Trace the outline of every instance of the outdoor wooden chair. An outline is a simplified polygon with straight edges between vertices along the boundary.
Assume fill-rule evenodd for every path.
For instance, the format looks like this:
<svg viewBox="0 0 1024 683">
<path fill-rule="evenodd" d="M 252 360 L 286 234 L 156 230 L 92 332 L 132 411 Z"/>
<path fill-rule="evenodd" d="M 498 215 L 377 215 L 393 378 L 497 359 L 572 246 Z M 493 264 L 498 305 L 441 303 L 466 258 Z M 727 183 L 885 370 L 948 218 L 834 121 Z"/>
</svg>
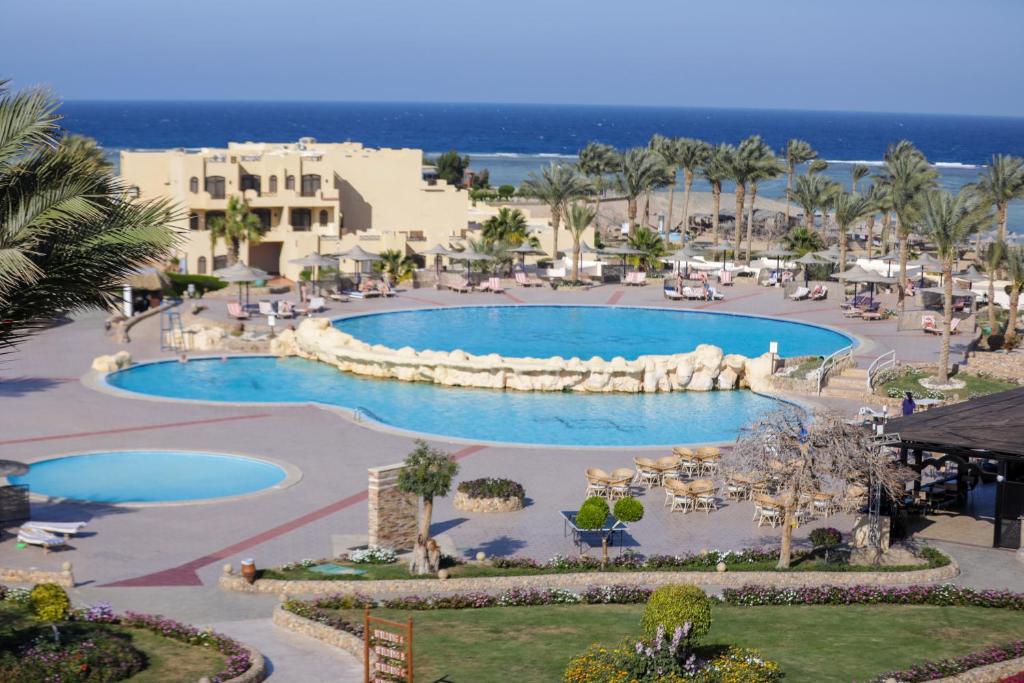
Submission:
<svg viewBox="0 0 1024 683">
<path fill-rule="evenodd" d="M 587 482 L 586 493 L 587 497 L 595 496 L 606 497 L 609 495 L 611 480 L 611 476 L 603 470 L 598 468 L 588 468 L 586 471 L 586 478 Z"/>
<path fill-rule="evenodd" d="M 666 499 L 666 504 L 671 511 L 680 511 L 684 513 L 694 509 L 694 499 L 690 492 L 689 485 L 678 480 L 668 480 L 665 485 Z"/>
<path fill-rule="evenodd" d="M 753 497 L 755 511 L 753 519 L 757 521 L 758 528 L 767 522 L 773 529 L 782 522 L 782 514 L 781 505 L 774 499 L 766 495 L 756 493 Z"/>
<path fill-rule="evenodd" d="M 663 484 L 665 480 L 673 478 L 679 478 L 680 474 L 680 465 L 681 459 L 675 455 L 670 455 L 655 460 L 655 466 L 659 475 L 659 482 Z"/>
<path fill-rule="evenodd" d="M 631 495 L 632 491 L 632 483 L 634 475 L 633 469 L 627 467 L 614 469 L 609 476 L 608 495 L 608 500 L 617 500 Z"/>
<path fill-rule="evenodd" d="M 634 485 L 642 486 L 647 490 L 660 483 L 660 474 L 654 461 L 648 458 L 634 458 L 634 463 L 636 468 L 636 472 L 633 481 Z"/>
<path fill-rule="evenodd" d="M 708 479 L 699 479 L 689 484 L 689 491 L 693 501 L 693 506 L 694 510 L 704 510 L 708 515 L 712 509 L 717 510 L 717 488 L 712 480 Z"/>
</svg>

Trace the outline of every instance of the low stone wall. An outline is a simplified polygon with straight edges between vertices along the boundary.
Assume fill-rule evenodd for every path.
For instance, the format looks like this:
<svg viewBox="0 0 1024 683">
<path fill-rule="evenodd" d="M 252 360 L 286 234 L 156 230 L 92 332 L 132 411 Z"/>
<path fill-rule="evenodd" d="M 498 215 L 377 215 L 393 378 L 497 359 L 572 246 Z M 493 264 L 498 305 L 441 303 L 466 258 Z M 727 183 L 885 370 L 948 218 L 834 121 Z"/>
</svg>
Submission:
<svg viewBox="0 0 1024 683">
<path fill-rule="evenodd" d="M 352 634 L 305 618 L 277 606 L 274 610 L 272 618 L 273 623 L 277 626 L 305 636 L 311 637 L 348 652 L 361 660 L 364 656 L 364 640 Z"/>
<path fill-rule="evenodd" d="M 954 560 L 949 565 L 937 568 L 895 572 L 783 572 L 761 571 L 707 572 L 679 571 L 596 572 L 472 578 L 375 580 L 355 581 L 295 581 L 260 579 L 249 585 L 240 575 L 221 575 L 219 582 L 221 589 L 240 592 L 291 595 L 362 594 L 372 596 L 416 594 L 420 595 L 456 592 L 499 592 L 521 588 L 555 588 L 578 591 L 597 586 L 630 584 L 654 587 L 671 584 L 686 583 L 709 587 L 738 588 L 748 584 L 770 585 L 780 587 L 876 585 L 882 587 L 934 583 L 951 579 L 959 574 L 959 568 Z"/>
<path fill-rule="evenodd" d="M 240 643 L 249 653 L 251 665 L 249 669 L 239 676 L 226 680 L 225 683 L 259 683 L 263 681 L 268 677 L 268 673 L 265 659 L 261 652 L 255 648 L 245 643 Z M 200 683 L 204 681 L 209 679 L 201 679 Z"/>
<path fill-rule="evenodd" d="M 70 563 L 65 563 L 64 567 L 59 571 L 42 570 L 35 568 L 21 569 L 0 567 L 0 584 L 29 584 L 52 583 L 67 588 L 75 587 L 75 580 Z"/>
<path fill-rule="evenodd" d="M 453 500 L 453 505 L 457 510 L 470 512 L 485 513 L 513 512 L 523 509 L 523 500 L 517 497 L 499 498 L 472 498 L 464 492 L 457 491 Z"/>
<path fill-rule="evenodd" d="M 1019 349 L 1012 352 L 993 352 L 975 351 L 970 354 L 965 370 L 972 374 L 984 374 L 1000 379 L 1024 384 L 1024 350 Z"/>
<path fill-rule="evenodd" d="M 645 392 L 730 390 L 747 387 L 759 392 L 770 390 L 771 355 L 767 353 L 756 358 L 724 353 L 719 347 L 703 344 L 690 353 L 667 355 L 645 355 L 631 361 L 618 357 L 608 360 L 597 357 L 586 360 L 575 358 L 508 358 L 495 354 L 477 356 L 458 350 L 447 352 L 402 348 L 397 350 L 381 345 L 371 345 L 333 327 L 327 318 L 312 318 L 303 321 L 296 330 L 285 330 L 271 342 L 271 352 L 281 356 L 296 356 L 328 363 L 344 371 L 366 376 L 453 386 L 530 391 L 616 392 L 633 393 Z"/>
<path fill-rule="evenodd" d="M 1024 671 L 1024 657 L 994 664 L 978 667 L 957 675 L 933 680 L 927 683 L 996 683 L 1004 678 Z"/>
</svg>

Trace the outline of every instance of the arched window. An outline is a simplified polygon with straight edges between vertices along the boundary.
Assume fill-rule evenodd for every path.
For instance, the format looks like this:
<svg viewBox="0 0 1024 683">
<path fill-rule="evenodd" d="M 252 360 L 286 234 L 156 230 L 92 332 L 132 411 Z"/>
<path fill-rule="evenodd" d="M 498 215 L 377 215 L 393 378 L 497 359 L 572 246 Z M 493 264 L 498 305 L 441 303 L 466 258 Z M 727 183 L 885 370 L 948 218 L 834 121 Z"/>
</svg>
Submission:
<svg viewBox="0 0 1024 683">
<path fill-rule="evenodd" d="M 199 181 L 197 177 L 191 177 L 189 181 L 189 191 L 192 193 L 198 193 L 199 189 Z"/>
<path fill-rule="evenodd" d="M 267 190 L 271 193 L 276 193 L 278 188 L 278 181 L 276 175 L 271 175 L 269 178 L 269 190 Z"/>
<path fill-rule="evenodd" d="M 205 180 L 205 191 L 209 193 L 213 199 L 223 199 L 225 196 L 225 180 L 223 176 L 207 176 Z"/>
<path fill-rule="evenodd" d="M 315 196 L 316 192 L 320 190 L 321 186 L 321 176 L 314 174 L 303 174 L 302 179 L 301 196 L 306 197 L 311 197 Z"/>
<path fill-rule="evenodd" d="M 319 224 L 322 226 L 326 226 L 328 223 L 328 217 L 329 215 L 327 210 L 323 209 L 319 211 Z"/>
<path fill-rule="evenodd" d="M 197 260 L 197 270 L 198 274 L 202 275 L 206 274 L 207 270 L 207 258 L 204 256 L 200 256 Z"/>
<path fill-rule="evenodd" d="M 198 214 L 193 212 L 189 216 L 189 230 L 196 231 L 200 230 L 200 218 Z"/>
<path fill-rule="evenodd" d="M 240 180 L 240 189 L 244 192 L 247 190 L 255 190 L 258 195 L 261 190 L 261 178 L 259 175 L 247 174 L 242 174 Z"/>
<path fill-rule="evenodd" d="M 292 175 L 287 175 L 285 179 L 285 190 L 295 190 L 295 177 Z"/>
</svg>

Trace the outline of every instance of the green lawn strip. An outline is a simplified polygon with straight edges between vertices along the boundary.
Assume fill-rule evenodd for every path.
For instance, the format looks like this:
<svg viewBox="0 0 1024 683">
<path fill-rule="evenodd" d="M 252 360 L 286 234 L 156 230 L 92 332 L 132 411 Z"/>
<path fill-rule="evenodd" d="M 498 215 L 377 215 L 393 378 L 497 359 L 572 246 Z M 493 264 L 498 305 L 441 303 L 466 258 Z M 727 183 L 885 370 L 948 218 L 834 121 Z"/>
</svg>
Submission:
<svg viewBox="0 0 1024 683">
<path fill-rule="evenodd" d="M 1024 637 L 1024 621 L 1016 611 L 970 607 L 884 606 L 729 607 L 714 607 L 712 631 L 704 642 L 710 646 L 732 644 L 755 648 L 768 658 L 779 662 L 789 682 L 835 680 L 864 680 L 890 670 L 905 668 L 925 660 L 956 656 Z M 414 619 L 415 664 L 417 675 L 432 681 L 444 676 L 453 683 L 517 681 L 557 682 L 570 658 L 595 642 L 611 645 L 638 634 L 643 605 L 561 605 L 555 606 L 422 611 L 374 610 L 376 615 L 403 621 L 410 616 Z M 348 610 L 339 613 L 352 621 L 361 623 L 362 611 Z"/>
<path fill-rule="evenodd" d="M 960 373 L 954 378 L 965 382 L 966 386 L 962 389 L 944 390 L 939 392 L 949 398 L 967 398 L 971 396 L 991 394 L 1015 388 L 1019 385 L 997 379 L 964 373 Z M 898 389 L 901 396 L 904 391 L 911 391 L 923 397 L 929 390 L 920 384 L 918 380 L 929 377 L 930 373 L 918 371 L 913 371 L 899 376 L 879 386 L 876 391 L 882 395 L 888 395 L 890 389 Z"/>
</svg>

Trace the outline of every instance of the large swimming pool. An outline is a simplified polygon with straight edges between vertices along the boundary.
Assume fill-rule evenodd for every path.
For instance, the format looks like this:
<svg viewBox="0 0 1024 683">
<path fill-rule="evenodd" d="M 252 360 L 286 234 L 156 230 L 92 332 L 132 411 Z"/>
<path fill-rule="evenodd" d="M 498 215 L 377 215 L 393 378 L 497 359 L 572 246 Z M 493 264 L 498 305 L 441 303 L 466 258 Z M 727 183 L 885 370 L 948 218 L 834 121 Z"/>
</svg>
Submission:
<svg viewBox="0 0 1024 683">
<path fill-rule="evenodd" d="M 31 464 L 27 474 L 9 478 L 14 484 L 27 484 L 32 492 L 54 497 L 110 503 L 147 503 L 195 501 L 248 494 L 278 485 L 286 479 L 286 470 L 271 463 L 246 457 L 192 451 L 113 451 L 75 455 L 45 460 Z"/>
<path fill-rule="evenodd" d="M 430 384 L 360 378 L 321 363 L 296 358 L 234 357 L 226 359 L 193 360 L 185 364 L 174 361 L 138 365 L 106 376 L 109 385 L 129 392 L 181 399 L 235 402 L 316 402 L 358 410 L 362 416 L 392 427 L 430 434 L 475 440 L 547 445 L 610 446 L 662 445 L 733 440 L 739 429 L 757 417 L 784 404 L 749 391 L 679 392 L 648 394 L 567 394 L 551 392 L 523 392 L 452 388 Z"/>
<path fill-rule="evenodd" d="M 851 338 L 833 330 L 803 323 L 746 315 L 653 308 L 594 306 L 532 306 L 473 306 L 376 313 L 345 318 L 335 321 L 335 327 L 364 341 L 396 348 L 410 346 L 418 350 L 450 351 L 456 349 L 479 355 L 494 353 L 509 357 L 614 358 L 618 355 L 631 360 L 641 355 L 690 352 L 700 343 L 716 345 L 728 353 L 755 357 L 767 352 L 771 341 L 778 341 L 781 356 L 827 355 L 850 344 Z"/>
</svg>

